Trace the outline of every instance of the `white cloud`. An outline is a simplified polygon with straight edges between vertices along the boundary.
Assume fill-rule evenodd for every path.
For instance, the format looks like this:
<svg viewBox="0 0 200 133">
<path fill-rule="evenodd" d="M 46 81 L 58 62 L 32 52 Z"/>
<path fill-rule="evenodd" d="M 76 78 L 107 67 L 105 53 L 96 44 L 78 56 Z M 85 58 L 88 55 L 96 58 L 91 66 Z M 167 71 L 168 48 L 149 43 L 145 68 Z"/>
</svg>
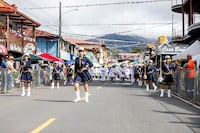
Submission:
<svg viewBox="0 0 200 133">
<path fill-rule="evenodd" d="M 77 27 L 73 26 L 67 26 L 65 25 L 84 24 L 113 24 L 118 23 L 116 24 L 133 23 L 162 23 L 171 22 L 172 15 L 170 1 L 166 2 L 162 2 L 141 4 L 117 5 L 94 7 L 86 7 L 78 8 L 78 11 L 74 11 L 66 13 L 62 16 L 63 24 L 63 32 L 68 33 L 76 34 L 97 35 L 111 33 L 126 31 L 132 31 L 126 34 L 136 34 L 151 37 L 158 38 L 156 37 L 162 34 L 171 35 L 171 25 L 142 25 L 120 26 L 81 26 Z M 54 33 L 58 33 L 58 27 L 52 25 L 58 25 L 58 8 L 48 8 L 50 9 L 32 10 L 34 9 L 27 10 L 27 9 L 22 12 L 26 13 L 36 20 L 42 24 L 41 28 Z M 60 1 L 56 0 L 20 0 L 20 2 L 16 0 L 6 0 L 17 5 L 21 9 L 25 7 L 29 8 L 38 7 L 38 6 L 43 7 L 58 7 Z M 66 0 L 62 0 L 62 6 L 77 5 L 90 4 L 103 3 L 107 3 L 126 2 L 123 0 Z M 76 8 L 62 8 L 62 12 L 67 12 Z M 46 25 L 51 25 L 47 28 Z M 125 0 L 128 1 L 134 1 L 132 0 Z"/>
</svg>

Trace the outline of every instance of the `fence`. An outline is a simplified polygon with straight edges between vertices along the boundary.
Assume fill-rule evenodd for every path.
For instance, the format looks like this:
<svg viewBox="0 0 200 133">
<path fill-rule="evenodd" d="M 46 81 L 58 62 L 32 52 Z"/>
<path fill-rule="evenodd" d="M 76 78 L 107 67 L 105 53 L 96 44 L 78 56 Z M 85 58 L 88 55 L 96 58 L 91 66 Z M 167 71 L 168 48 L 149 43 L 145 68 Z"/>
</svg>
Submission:
<svg viewBox="0 0 200 133">
<path fill-rule="evenodd" d="M 173 93 L 180 97 L 190 101 L 190 102 L 200 105 L 200 69 L 197 69 L 195 78 L 189 78 L 187 77 L 188 73 L 188 71 L 186 69 L 182 70 L 179 69 L 175 71 L 174 74 L 175 83 L 172 88 Z"/>
</svg>

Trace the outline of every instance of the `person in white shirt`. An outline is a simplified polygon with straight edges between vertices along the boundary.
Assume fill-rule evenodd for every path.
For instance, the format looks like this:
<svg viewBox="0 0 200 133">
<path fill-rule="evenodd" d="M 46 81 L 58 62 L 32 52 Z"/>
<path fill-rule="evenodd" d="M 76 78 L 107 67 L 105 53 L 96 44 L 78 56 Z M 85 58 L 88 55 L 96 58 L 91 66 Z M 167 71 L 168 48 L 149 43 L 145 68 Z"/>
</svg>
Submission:
<svg viewBox="0 0 200 133">
<path fill-rule="evenodd" d="M 111 80 L 112 81 L 116 79 L 119 75 L 119 69 L 115 66 L 117 65 L 113 65 L 110 70 L 109 72 L 109 76 Z"/>
<path fill-rule="evenodd" d="M 101 80 L 104 81 L 106 80 L 106 78 L 108 71 L 108 69 L 104 64 L 100 69 Z"/>
<path fill-rule="evenodd" d="M 127 71 L 127 67 L 126 69 L 125 65 L 123 65 L 119 68 L 120 74 L 119 76 L 122 81 L 124 81 L 126 77 Z"/>
<path fill-rule="evenodd" d="M 11 90 L 14 85 L 13 73 L 18 71 L 13 67 L 14 61 L 14 57 L 13 56 L 9 56 L 7 63 L 6 70 L 7 68 L 7 91 L 8 93 L 12 91 Z"/>
</svg>

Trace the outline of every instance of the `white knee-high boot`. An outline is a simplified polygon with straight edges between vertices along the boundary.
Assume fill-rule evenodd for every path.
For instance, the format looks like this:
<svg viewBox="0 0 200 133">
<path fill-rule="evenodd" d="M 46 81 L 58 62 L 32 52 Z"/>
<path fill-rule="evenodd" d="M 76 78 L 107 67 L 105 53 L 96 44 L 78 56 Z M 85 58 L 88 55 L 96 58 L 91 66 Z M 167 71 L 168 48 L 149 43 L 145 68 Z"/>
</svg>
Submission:
<svg viewBox="0 0 200 133">
<path fill-rule="evenodd" d="M 22 87 L 22 92 L 21 96 L 25 96 L 25 87 Z"/>
<path fill-rule="evenodd" d="M 57 82 L 57 89 L 60 89 L 59 82 Z"/>
<path fill-rule="evenodd" d="M 171 97 L 171 91 L 172 90 L 168 89 L 168 97 Z"/>
<path fill-rule="evenodd" d="M 54 82 L 52 82 L 51 90 L 52 89 L 54 89 Z"/>
<path fill-rule="evenodd" d="M 146 91 L 149 91 L 149 84 L 146 84 Z"/>
<path fill-rule="evenodd" d="M 161 89 L 161 92 L 160 97 L 163 97 L 164 95 L 164 89 Z"/>
<path fill-rule="evenodd" d="M 85 102 L 88 103 L 89 101 L 88 96 L 89 98 L 89 93 L 87 92 L 85 92 Z"/>
<path fill-rule="evenodd" d="M 31 94 L 31 89 L 32 88 L 28 87 L 27 96 L 30 96 Z"/>
<path fill-rule="evenodd" d="M 80 91 L 78 89 L 76 92 L 75 90 L 76 98 L 74 101 L 75 102 L 79 102 L 81 100 L 80 95 Z"/>
<path fill-rule="evenodd" d="M 154 88 L 154 90 L 157 90 L 157 85 L 156 87 L 155 83 L 152 83 L 152 85 Z"/>
</svg>

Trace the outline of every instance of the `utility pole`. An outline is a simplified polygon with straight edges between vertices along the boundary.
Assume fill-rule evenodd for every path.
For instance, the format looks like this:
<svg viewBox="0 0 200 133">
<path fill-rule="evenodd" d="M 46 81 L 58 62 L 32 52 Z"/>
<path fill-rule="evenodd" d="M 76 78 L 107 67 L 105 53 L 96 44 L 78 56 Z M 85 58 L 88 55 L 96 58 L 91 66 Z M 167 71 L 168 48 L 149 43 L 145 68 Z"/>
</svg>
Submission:
<svg viewBox="0 0 200 133">
<path fill-rule="evenodd" d="M 61 32 L 62 23 L 62 19 L 61 16 L 62 18 L 61 14 L 62 16 L 61 11 L 61 0 L 59 2 L 59 32 L 58 45 L 58 56 L 60 59 L 60 52 L 62 39 Z"/>
</svg>

